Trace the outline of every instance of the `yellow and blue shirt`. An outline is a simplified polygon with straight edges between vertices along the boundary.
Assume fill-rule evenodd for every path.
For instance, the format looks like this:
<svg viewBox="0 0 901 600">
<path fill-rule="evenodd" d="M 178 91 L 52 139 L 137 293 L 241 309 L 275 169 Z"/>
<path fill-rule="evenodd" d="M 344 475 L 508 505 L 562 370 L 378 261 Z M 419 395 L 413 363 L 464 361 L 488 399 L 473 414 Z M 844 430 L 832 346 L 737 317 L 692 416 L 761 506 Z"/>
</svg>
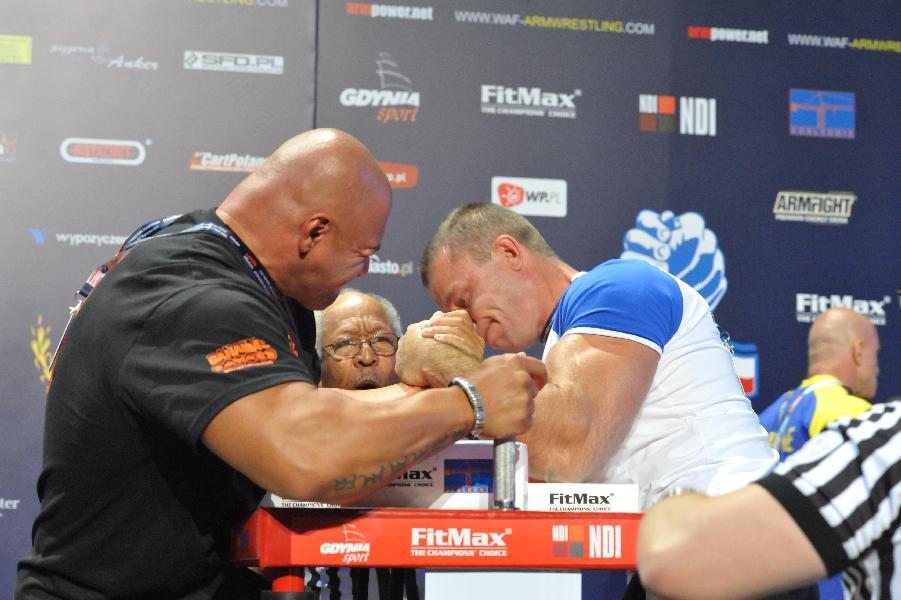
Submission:
<svg viewBox="0 0 901 600">
<path fill-rule="evenodd" d="M 808 440 L 817 434 L 831 421 L 842 416 L 855 416 L 872 407 L 868 401 L 852 394 L 838 379 L 831 375 L 825 374 L 810 377 L 801 382 L 800 386 L 783 394 L 760 414 L 760 422 L 769 433 L 770 446 L 779 451 L 781 461 L 798 449 Z"/>
</svg>

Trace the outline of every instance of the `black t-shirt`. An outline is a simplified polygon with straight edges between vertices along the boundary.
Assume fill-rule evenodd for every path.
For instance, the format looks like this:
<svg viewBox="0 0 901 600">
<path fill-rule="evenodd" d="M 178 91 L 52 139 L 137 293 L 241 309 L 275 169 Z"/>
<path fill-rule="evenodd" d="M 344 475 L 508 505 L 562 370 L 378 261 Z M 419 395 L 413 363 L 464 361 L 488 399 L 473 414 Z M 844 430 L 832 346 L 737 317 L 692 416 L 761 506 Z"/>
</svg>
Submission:
<svg viewBox="0 0 901 600">
<path fill-rule="evenodd" d="M 33 549 L 19 564 L 16 598 L 220 598 L 230 570 L 225 563 L 232 536 L 258 503 L 264 491 L 211 453 L 201 442 L 202 433 L 219 411 L 245 395 L 288 381 L 318 382 L 313 314 L 292 301 L 270 295 L 254 278 L 242 252 L 229 240 L 213 231 L 174 233 L 200 221 L 223 225 L 212 211 L 199 211 L 181 218 L 162 232 L 133 248 L 90 295 L 73 321 L 60 350 L 47 399 L 43 467 L 37 488 L 42 507 L 33 527 Z"/>
</svg>

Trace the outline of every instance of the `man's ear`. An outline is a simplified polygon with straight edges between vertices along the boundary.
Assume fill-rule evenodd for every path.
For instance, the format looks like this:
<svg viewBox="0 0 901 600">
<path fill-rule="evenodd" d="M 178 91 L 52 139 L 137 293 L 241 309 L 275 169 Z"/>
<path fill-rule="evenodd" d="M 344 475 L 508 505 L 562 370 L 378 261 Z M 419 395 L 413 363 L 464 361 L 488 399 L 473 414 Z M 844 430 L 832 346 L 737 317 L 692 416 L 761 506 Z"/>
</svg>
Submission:
<svg viewBox="0 0 901 600">
<path fill-rule="evenodd" d="M 515 270 L 519 270 L 522 266 L 523 258 L 522 248 L 516 239 L 506 234 L 502 234 L 495 239 L 492 248 L 493 253 Z"/>
<path fill-rule="evenodd" d="M 331 221 L 327 215 L 315 215 L 302 223 L 301 228 L 298 253 L 302 257 L 306 256 L 309 252 L 321 239 L 324 234 L 330 231 L 331 227 Z"/>
<path fill-rule="evenodd" d="M 853 362 L 855 366 L 860 366 L 863 361 L 863 348 L 864 344 L 863 340 L 858 338 L 853 341 L 851 350 L 852 358 Z"/>
</svg>

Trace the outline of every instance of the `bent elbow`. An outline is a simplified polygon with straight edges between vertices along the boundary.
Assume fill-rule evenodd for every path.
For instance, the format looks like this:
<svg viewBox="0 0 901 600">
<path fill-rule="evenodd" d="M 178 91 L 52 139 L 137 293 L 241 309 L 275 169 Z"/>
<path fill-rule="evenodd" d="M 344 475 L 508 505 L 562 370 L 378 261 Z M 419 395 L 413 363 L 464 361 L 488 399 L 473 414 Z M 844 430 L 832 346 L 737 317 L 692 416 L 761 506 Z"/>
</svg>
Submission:
<svg viewBox="0 0 901 600">
<path fill-rule="evenodd" d="M 656 596 L 666 598 L 675 598 L 679 596 L 673 593 L 678 587 L 679 566 L 681 562 L 670 552 L 656 548 L 639 547 L 637 558 L 637 571 L 644 589 Z"/>
</svg>

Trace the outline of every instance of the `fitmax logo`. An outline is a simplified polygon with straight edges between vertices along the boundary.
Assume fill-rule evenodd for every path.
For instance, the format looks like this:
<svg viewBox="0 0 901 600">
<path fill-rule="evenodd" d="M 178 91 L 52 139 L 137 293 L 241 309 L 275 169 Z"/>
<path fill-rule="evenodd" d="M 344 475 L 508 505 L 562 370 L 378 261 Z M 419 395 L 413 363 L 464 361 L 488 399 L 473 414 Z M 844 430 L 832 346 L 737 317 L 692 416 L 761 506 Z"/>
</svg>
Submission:
<svg viewBox="0 0 901 600">
<path fill-rule="evenodd" d="M 813 322 L 819 314 L 833 307 L 842 307 L 850 309 L 866 317 L 875 325 L 886 325 L 885 305 L 892 301 L 888 295 L 879 300 L 853 298 L 851 295 L 841 295 L 833 294 L 829 296 L 805 293 L 797 293 L 796 298 L 796 313 L 797 321 L 803 323 Z"/>
<path fill-rule="evenodd" d="M 584 493 L 565 494 L 561 493 L 550 493 L 549 500 L 549 504 L 582 504 L 609 505 L 611 495 L 592 495 Z"/>
<path fill-rule="evenodd" d="M 430 528 L 411 528 L 411 544 L 415 546 L 438 547 L 506 547 L 505 537 L 513 531 L 508 528 L 504 532 L 474 531 L 470 528 L 457 528 L 439 529 L 428 527 Z"/>
<path fill-rule="evenodd" d="M 499 85 L 481 85 L 481 112 L 485 114 L 510 115 L 562 118 L 576 118 L 577 114 L 576 98 L 581 96 L 581 90 L 577 89 L 570 93 L 549 92 L 537 87 L 510 87 Z"/>
<path fill-rule="evenodd" d="M 399 479 L 410 480 L 433 480 L 434 469 L 430 470 L 411 470 L 407 471 L 400 476 Z"/>
</svg>

